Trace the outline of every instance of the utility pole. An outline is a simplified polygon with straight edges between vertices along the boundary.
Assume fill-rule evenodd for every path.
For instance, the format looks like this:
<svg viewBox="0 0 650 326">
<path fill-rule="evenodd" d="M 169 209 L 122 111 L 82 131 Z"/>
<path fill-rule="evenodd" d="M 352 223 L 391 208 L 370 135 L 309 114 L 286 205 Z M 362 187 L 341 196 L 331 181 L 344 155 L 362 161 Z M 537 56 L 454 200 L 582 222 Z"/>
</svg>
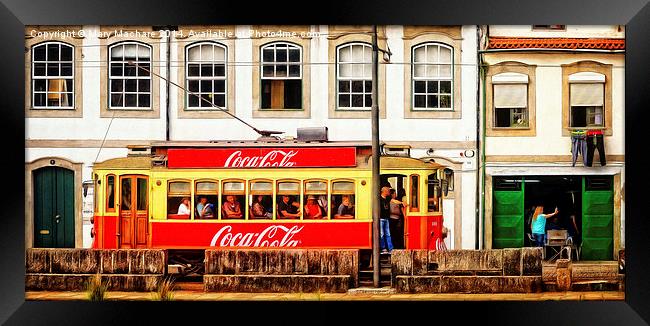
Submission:
<svg viewBox="0 0 650 326">
<path fill-rule="evenodd" d="M 371 97 L 372 101 L 371 112 L 372 136 L 372 194 L 371 198 L 373 223 L 372 232 L 373 246 L 372 246 L 373 276 L 373 284 L 376 288 L 380 287 L 380 229 L 380 160 L 379 137 L 378 78 L 378 54 L 377 25 L 373 25 L 372 46 L 372 93 Z"/>
</svg>

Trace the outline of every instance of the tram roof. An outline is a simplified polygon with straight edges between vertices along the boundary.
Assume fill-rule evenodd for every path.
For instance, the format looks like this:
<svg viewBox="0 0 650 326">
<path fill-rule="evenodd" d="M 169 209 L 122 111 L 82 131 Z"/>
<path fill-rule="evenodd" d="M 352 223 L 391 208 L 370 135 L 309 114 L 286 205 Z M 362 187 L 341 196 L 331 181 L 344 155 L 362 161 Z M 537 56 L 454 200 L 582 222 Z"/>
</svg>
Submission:
<svg viewBox="0 0 650 326">
<path fill-rule="evenodd" d="M 207 147 L 275 147 L 279 146 L 288 147 L 371 147 L 371 142 L 361 141 L 307 141 L 289 140 L 267 141 L 235 140 L 223 140 L 221 141 L 165 141 L 151 142 L 151 147 L 165 148 L 166 147 L 192 147 L 196 148 Z"/>
<path fill-rule="evenodd" d="M 126 157 L 109 159 L 104 161 L 95 163 L 93 168 L 116 169 L 150 169 L 151 167 L 152 157 L 143 156 L 141 157 Z"/>
<path fill-rule="evenodd" d="M 433 169 L 444 168 L 446 167 L 438 163 L 433 162 L 429 162 L 414 158 L 409 157 L 389 156 L 380 156 L 380 165 L 381 169 Z"/>
</svg>

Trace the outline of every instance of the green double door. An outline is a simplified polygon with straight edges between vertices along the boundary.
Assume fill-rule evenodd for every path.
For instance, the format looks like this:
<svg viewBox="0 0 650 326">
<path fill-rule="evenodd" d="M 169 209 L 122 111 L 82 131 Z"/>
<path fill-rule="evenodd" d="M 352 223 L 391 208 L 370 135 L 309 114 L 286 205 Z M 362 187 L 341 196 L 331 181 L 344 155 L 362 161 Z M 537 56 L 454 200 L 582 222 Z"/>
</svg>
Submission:
<svg viewBox="0 0 650 326">
<path fill-rule="evenodd" d="M 583 194 L 582 215 L 582 245 L 581 260 L 609 260 L 613 259 L 613 209 L 614 197 L 610 179 L 604 179 L 590 178 L 584 177 L 582 183 Z"/>
<path fill-rule="evenodd" d="M 613 181 L 611 176 L 589 176 L 582 178 L 582 222 L 581 233 L 582 243 L 580 260 L 613 260 L 613 236 L 614 202 Z M 525 177 L 512 177 L 507 180 L 496 181 L 493 189 L 492 248 L 515 248 L 524 246 L 525 198 Z"/>
<path fill-rule="evenodd" d="M 49 248 L 73 248 L 75 245 L 74 232 L 75 234 L 74 215 L 74 175 L 73 171 L 63 168 L 57 167 L 45 167 L 33 171 L 34 221 L 34 247 Z"/>
<path fill-rule="evenodd" d="M 516 248 L 524 246 L 524 220 L 525 216 L 524 197 L 524 189 L 525 187 L 524 178 L 510 178 L 510 180 L 504 180 L 495 185 L 493 193 L 493 209 L 492 248 Z"/>
</svg>

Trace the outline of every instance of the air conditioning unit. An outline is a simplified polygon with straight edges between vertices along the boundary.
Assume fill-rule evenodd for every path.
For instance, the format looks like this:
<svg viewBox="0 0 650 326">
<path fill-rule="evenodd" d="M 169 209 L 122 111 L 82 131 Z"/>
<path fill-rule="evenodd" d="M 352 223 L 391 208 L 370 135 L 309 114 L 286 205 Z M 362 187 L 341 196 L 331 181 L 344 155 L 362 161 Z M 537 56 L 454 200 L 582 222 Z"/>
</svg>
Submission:
<svg viewBox="0 0 650 326">
<path fill-rule="evenodd" d="M 127 146 L 128 151 L 127 155 L 128 157 L 137 156 L 151 156 L 151 148 L 150 146 L 130 145 L 131 146 Z"/>
<path fill-rule="evenodd" d="M 410 146 L 408 145 L 383 145 L 382 147 L 384 156 L 385 155 L 396 156 L 406 157 L 410 157 Z"/>
<path fill-rule="evenodd" d="M 305 128 L 297 128 L 297 140 L 306 142 L 307 141 L 321 141 L 325 142 L 328 141 L 328 127 L 307 127 Z"/>
</svg>

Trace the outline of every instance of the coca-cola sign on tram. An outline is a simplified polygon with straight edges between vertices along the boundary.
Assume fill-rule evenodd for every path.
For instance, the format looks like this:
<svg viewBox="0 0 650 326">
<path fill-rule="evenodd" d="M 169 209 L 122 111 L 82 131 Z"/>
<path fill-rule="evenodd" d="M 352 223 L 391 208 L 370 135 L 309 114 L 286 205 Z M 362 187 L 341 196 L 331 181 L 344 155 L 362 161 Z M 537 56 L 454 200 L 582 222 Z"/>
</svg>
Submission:
<svg viewBox="0 0 650 326">
<path fill-rule="evenodd" d="M 321 167 L 356 167 L 356 147 L 304 147 L 302 148 L 227 148 L 207 149 L 173 148 L 167 150 L 167 168 L 256 168 Z"/>
<path fill-rule="evenodd" d="M 225 248 L 229 247 L 242 248 L 371 248 L 371 221 L 360 221 L 340 223 L 324 223 L 320 222 L 304 223 L 282 222 L 228 223 L 194 223 L 190 222 L 172 223 L 152 223 L 152 247 L 159 248 L 203 248 L 210 247 Z"/>
</svg>

